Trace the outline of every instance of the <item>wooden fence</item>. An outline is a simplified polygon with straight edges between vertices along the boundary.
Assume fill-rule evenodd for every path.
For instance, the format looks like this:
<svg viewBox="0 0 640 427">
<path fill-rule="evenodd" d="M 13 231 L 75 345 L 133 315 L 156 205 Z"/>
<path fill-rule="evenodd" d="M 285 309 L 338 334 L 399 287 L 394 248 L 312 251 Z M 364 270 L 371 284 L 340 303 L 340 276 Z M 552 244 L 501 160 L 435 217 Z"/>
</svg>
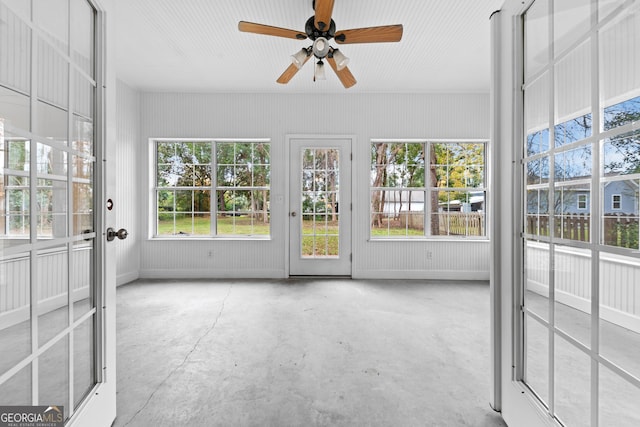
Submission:
<svg viewBox="0 0 640 427">
<path fill-rule="evenodd" d="M 603 230 L 603 241 L 605 245 L 637 249 L 640 235 L 639 230 L 639 221 L 638 216 L 618 214 L 605 214 L 602 224 Z M 554 236 L 570 240 L 584 241 L 588 241 L 592 238 L 591 233 L 591 216 L 586 214 L 554 215 Z M 530 234 L 545 236 L 549 236 L 550 225 L 549 216 L 528 215 L 526 219 L 526 231 Z"/>
</svg>

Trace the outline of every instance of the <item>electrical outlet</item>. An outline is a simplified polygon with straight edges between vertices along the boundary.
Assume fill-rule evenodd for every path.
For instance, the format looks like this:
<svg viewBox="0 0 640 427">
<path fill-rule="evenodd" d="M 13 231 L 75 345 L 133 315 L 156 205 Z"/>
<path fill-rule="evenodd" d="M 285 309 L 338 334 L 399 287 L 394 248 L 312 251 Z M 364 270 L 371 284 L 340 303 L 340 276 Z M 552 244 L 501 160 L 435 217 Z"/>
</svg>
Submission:
<svg viewBox="0 0 640 427">
<path fill-rule="evenodd" d="M 432 260 L 432 253 L 431 251 L 427 251 L 426 254 L 426 259 L 428 260 Z"/>
</svg>

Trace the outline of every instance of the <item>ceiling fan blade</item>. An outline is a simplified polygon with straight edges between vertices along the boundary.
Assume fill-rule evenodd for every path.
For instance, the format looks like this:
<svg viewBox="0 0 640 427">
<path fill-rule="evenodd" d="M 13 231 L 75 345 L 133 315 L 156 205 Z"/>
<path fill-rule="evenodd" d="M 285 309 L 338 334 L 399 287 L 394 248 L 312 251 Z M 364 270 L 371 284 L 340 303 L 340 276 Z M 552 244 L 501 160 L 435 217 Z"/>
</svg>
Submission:
<svg viewBox="0 0 640 427">
<path fill-rule="evenodd" d="M 331 57 L 326 58 L 330 65 L 337 75 L 344 87 L 347 89 L 351 87 L 357 83 L 356 79 L 354 77 L 347 67 L 345 67 L 341 70 L 337 70 L 337 65 L 335 59 Z"/>
<path fill-rule="evenodd" d="M 299 68 L 294 64 L 293 63 L 289 65 L 289 66 L 277 80 L 278 83 L 283 84 L 287 84 L 306 63 L 310 58 L 312 56 L 307 56 L 303 63 Z"/>
<path fill-rule="evenodd" d="M 329 27 L 331 22 L 331 17 L 333 9 L 334 4 L 334 0 L 315 0 L 315 11 L 314 24 L 316 28 L 322 31 L 326 31 Z"/>
<path fill-rule="evenodd" d="M 243 21 L 240 21 L 238 25 L 238 29 L 243 32 L 253 33 L 267 35 L 294 39 L 303 40 L 307 38 L 307 36 L 304 32 L 261 24 Z"/>
<path fill-rule="evenodd" d="M 336 32 L 335 37 L 336 42 L 340 44 L 367 43 L 390 42 L 397 42 L 401 40 L 403 32 L 403 26 L 400 24 L 394 25 L 374 27 L 368 27 L 355 29 L 343 30 Z"/>
</svg>

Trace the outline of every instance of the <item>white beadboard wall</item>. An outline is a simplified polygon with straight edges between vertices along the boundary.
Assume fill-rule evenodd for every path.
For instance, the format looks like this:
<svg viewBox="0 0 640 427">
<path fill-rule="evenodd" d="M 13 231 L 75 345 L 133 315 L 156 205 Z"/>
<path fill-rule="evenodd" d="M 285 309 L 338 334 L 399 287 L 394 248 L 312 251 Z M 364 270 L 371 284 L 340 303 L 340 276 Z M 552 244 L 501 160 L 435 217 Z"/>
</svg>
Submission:
<svg viewBox="0 0 640 427">
<path fill-rule="evenodd" d="M 130 234 L 126 240 L 116 242 L 117 285 L 122 285 L 138 278 L 140 269 L 140 246 L 143 236 L 140 211 L 141 187 L 134 184 L 140 181 L 141 173 L 139 164 L 143 163 L 142 147 L 140 141 L 140 94 L 135 91 L 119 80 L 116 88 L 117 106 L 117 128 L 115 169 L 117 194 L 114 200 L 114 210 L 116 214 L 116 224 L 108 224 L 116 229 L 126 228 Z"/>
<path fill-rule="evenodd" d="M 354 241 L 352 274 L 354 278 L 489 279 L 489 241 L 369 241 L 369 194 L 370 140 L 374 138 L 408 138 L 489 139 L 489 94 L 346 94 L 342 95 L 240 94 L 191 94 L 141 93 L 141 131 L 138 143 L 144 151 L 136 169 L 144 171 L 140 178 L 138 191 L 143 195 L 135 205 L 144 214 L 138 231 L 141 236 L 140 276 L 150 278 L 216 277 L 259 278 L 288 276 L 287 213 L 288 150 L 285 145 L 287 135 L 349 135 L 353 137 L 354 168 L 353 193 L 353 231 Z M 285 203 L 272 202 L 272 239 L 267 241 L 222 240 L 184 241 L 154 240 L 147 237 L 150 187 L 148 165 L 149 138 L 270 138 L 272 145 L 272 201 L 281 196 Z"/>
</svg>

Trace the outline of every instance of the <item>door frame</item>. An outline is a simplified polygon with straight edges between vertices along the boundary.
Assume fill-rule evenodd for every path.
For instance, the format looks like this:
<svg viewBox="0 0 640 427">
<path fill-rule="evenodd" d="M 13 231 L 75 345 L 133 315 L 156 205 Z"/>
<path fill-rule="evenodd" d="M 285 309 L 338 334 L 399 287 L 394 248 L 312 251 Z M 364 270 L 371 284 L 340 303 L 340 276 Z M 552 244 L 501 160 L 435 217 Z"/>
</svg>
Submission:
<svg viewBox="0 0 640 427">
<path fill-rule="evenodd" d="M 351 204 L 353 205 L 357 194 L 355 182 L 356 172 L 355 174 L 357 156 L 354 148 L 356 145 L 356 137 L 352 134 L 287 134 L 285 137 L 285 148 L 284 152 L 286 168 L 286 173 L 284 177 L 285 183 L 285 188 L 283 218 L 285 233 L 284 251 L 285 257 L 285 277 L 291 277 L 291 269 L 290 256 L 291 252 L 290 220 L 289 216 L 290 208 L 290 177 L 292 172 L 291 155 L 291 140 L 305 140 L 316 141 L 320 140 L 324 142 L 335 140 L 349 140 L 351 151 Z M 349 220 L 351 232 L 350 241 L 352 255 L 355 247 L 354 218 L 355 207 L 349 211 Z M 352 256 L 350 262 L 350 272 L 348 277 L 353 277 L 353 268 L 355 256 Z"/>
</svg>

